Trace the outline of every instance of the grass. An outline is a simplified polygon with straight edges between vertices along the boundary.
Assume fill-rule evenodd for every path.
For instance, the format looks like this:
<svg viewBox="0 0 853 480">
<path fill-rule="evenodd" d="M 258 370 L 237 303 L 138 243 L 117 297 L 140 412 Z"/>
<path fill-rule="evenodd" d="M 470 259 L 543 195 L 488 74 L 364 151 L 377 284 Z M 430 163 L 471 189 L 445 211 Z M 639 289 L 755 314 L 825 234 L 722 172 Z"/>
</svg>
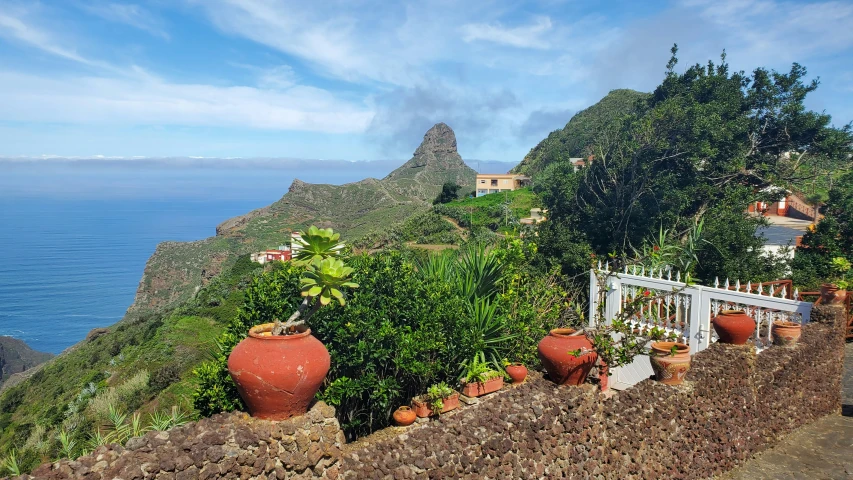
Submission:
<svg viewBox="0 0 853 480">
<path fill-rule="evenodd" d="M 455 219 L 462 227 L 469 228 L 485 227 L 498 232 L 514 229 L 519 219 L 529 217 L 531 208 L 541 207 L 541 202 L 529 187 L 510 192 L 489 194 L 483 196 L 454 201 L 443 205 L 437 205 L 433 211 Z"/>
</svg>

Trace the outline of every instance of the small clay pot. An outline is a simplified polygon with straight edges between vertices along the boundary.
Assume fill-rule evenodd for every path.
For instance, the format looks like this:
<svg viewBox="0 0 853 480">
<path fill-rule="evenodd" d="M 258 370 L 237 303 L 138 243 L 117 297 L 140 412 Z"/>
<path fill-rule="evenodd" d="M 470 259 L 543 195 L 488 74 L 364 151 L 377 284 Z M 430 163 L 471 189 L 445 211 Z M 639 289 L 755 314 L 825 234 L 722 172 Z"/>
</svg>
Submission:
<svg viewBox="0 0 853 480">
<path fill-rule="evenodd" d="M 773 344 L 779 346 L 791 346 L 797 343 L 801 335 L 802 325 L 796 322 L 784 321 L 774 321 L 772 328 Z"/>
<path fill-rule="evenodd" d="M 656 380 L 667 385 L 680 385 L 683 381 L 686 374 L 690 367 L 691 362 L 690 349 L 688 345 L 676 342 L 653 342 L 649 356 L 650 361 L 656 376 Z M 675 347 L 675 355 L 672 354 L 673 347 Z"/>
<path fill-rule="evenodd" d="M 408 426 L 412 424 L 417 420 L 417 416 L 414 410 L 407 406 L 400 406 L 392 415 L 396 425 L 401 426 Z"/>
<path fill-rule="evenodd" d="M 820 303 L 826 305 L 839 305 L 844 304 L 848 293 L 846 290 L 839 289 L 837 285 L 828 283 L 820 285 Z"/>
<path fill-rule="evenodd" d="M 739 345 L 743 345 L 747 342 L 754 332 L 756 327 L 756 323 L 754 319 L 741 310 L 722 310 L 717 316 L 712 319 L 712 323 L 721 343 Z"/>
<path fill-rule="evenodd" d="M 513 383 L 520 383 L 524 381 L 528 374 L 528 370 L 523 364 L 519 363 L 513 363 L 506 367 L 506 371 Z"/>
</svg>

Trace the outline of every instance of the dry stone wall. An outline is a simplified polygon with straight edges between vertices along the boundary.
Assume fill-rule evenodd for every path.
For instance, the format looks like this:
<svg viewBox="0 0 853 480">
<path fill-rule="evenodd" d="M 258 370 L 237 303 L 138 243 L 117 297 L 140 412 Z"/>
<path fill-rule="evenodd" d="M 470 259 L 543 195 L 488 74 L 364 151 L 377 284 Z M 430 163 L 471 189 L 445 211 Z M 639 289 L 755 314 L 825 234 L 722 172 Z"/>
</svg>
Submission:
<svg viewBox="0 0 853 480">
<path fill-rule="evenodd" d="M 447 479 L 517 479 L 562 478 L 627 479 L 667 478 L 680 479 L 707 478 L 728 471 L 793 430 L 822 416 L 840 412 L 844 319 L 839 308 L 816 307 L 810 324 L 804 327 L 800 343 L 792 348 L 773 347 L 756 356 L 753 348 L 716 344 L 695 356 L 685 384 L 676 388 L 648 380 L 608 398 L 594 386 L 558 387 L 534 372 L 524 384 L 508 388 L 427 423 L 405 428 L 394 427 L 347 446 L 332 407 L 320 402 L 305 416 L 282 422 L 258 421 L 240 413 L 223 414 L 166 432 L 153 432 L 129 442 L 127 447 L 107 446 L 77 460 L 46 464 L 21 479 L 206 479 L 210 478 Z"/>
<path fill-rule="evenodd" d="M 42 479 L 129 480 L 158 479 L 170 480 L 263 478 L 267 479 L 338 478 L 341 449 L 346 440 L 334 415 L 335 409 L 320 401 L 304 416 L 281 422 L 258 420 L 241 413 L 221 414 L 164 432 L 150 432 L 142 437 L 131 439 L 125 448 L 115 445 L 100 447 L 90 455 L 78 459 L 42 465 L 29 475 L 21 476 L 20 480 L 34 478 Z"/>
<path fill-rule="evenodd" d="M 726 471 L 776 442 L 780 437 L 824 415 L 840 412 L 840 386 L 843 358 L 843 319 L 838 308 L 816 308 L 811 324 L 805 326 L 799 346 L 792 348 L 773 347 L 757 356 L 752 348 L 717 344 L 696 355 L 684 386 L 673 387 L 647 380 L 608 399 L 590 385 L 582 387 L 558 387 L 540 377 L 481 401 L 474 409 L 470 407 L 386 441 L 372 443 L 345 455 L 342 466 L 346 478 L 416 478 L 515 479 L 558 478 L 630 479 L 667 478 L 680 479 L 707 478 Z"/>
</svg>

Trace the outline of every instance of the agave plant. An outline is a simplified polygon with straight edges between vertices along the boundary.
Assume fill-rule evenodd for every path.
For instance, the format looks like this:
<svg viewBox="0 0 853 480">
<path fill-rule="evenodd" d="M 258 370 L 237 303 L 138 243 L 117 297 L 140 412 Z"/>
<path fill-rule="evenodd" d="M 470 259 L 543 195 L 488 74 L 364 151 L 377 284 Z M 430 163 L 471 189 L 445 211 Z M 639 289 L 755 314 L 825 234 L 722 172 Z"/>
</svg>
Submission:
<svg viewBox="0 0 853 480">
<path fill-rule="evenodd" d="M 300 281 L 303 300 L 296 310 L 284 323 L 277 319 L 271 334 L 276 335 L 287 334 L 293 327 L 306 323 L 319 308 L 329 304 L 334 298 L 341 306 L 345 305 L 344 288 L 358 288 L 357 284 L 349 280 L 354 270 L 337 257 L 343 248 L 343 243 L 339 242 L 340 235 L 335 233 L 330 229 L 319 229 L 313 226 L 301 235 L 302 241 L 297 240 L 303 247 L 294 257 L 297 264 L 305 265 L 306 269 Z"/>
<path fill-rule="evenodd" d="M 11 449 L 8 455 L 4 458 L 0 459 L 0 473 L 5 473 L 14 476 L 21 475 L 21 469 L 18 461 L 16 449 Z"/>
</svg>

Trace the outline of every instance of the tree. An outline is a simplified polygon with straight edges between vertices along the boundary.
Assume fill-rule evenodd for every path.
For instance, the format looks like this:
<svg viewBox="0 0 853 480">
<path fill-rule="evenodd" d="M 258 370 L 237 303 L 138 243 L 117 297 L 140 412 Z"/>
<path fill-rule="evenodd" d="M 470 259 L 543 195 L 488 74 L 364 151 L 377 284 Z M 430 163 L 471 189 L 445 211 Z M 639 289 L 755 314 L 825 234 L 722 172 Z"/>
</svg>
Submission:
<svg viewBox="0 0 853 480">
<path fill-rule="evenodd" d="M 853 262 L 853 173 L 849 173 L 839 179 L 830 191 L 827 202 L 823 208 L 824 218 L 805 234 L 800 246 L 795 250 L 795 256 L 792 263 L 793 277 L 795 284 L 803 288 L 815 289 L 830 277 L 833 258 L 844 257 Z"/>
<path fill-rule="evenodd" d="M 672 231 L 683 242 L 691 230 L 704 219 L 702 248 L 698 252 L 697 276 L 709 282 L 715 275 L 758 280 L 779 274 L 779 270 L 768 270 L 768 258 L 759 254 L 764 240 L 755 234 L 763 219 L 746 214 L 747 205 L 758 200 L 772 200 L 781 193 L 766 193 L 768 185 L 789 188 L 813 176 L 815 164 L 843 161 L 851 152 L 851 128 L 832 128 L 829 116 L 805 110 L 803 99 L 818 86 L 817 81 L 805 83 L 806 69 L 795 63 L 788 74 L 757 68 L 750 77 L 743 72 L 730 72 L 723 53 L 720 64 L 694 65 L 681 74 L 675 73 L 677 47 L 673 47 L 665 78 L 646 103 L 639 103 L 633 112 L 607 124 L 600 131 L 592 145 L 593 162 L 577 174 L 567 165 L 548 167 L 554 178 L 536 183 L 549 212 L 549 220 L 540 233 L 544 252 L 555 256 L 566 273 L 580 274 L 584 252 L 626 254 L 663 228 Z"/>
<path fill-rule="evenodd" d="M 456 199 L 461 186 L 453 182 L 447 182 L 442 185 L 442 190 L 433 202 L 434 205 L 448 203 Z"/>
</svg>

